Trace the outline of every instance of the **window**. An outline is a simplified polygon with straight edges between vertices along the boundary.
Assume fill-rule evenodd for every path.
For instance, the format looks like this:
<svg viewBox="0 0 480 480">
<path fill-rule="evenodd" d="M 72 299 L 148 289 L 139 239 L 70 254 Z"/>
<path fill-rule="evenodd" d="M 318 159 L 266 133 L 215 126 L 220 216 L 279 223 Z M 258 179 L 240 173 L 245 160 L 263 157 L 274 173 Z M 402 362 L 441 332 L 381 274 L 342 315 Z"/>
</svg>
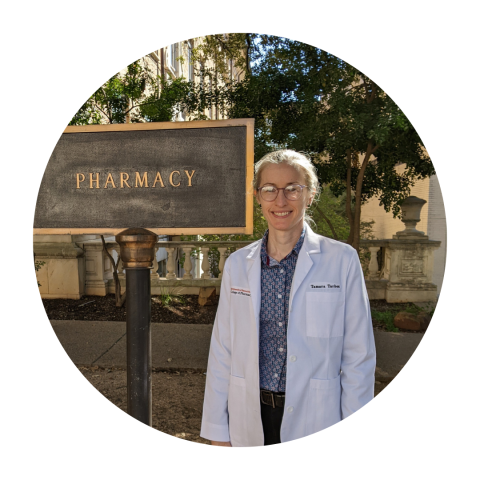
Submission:
<svg viewBox="0 0 480 480">
<path fill-rule="evenodd" d="M 187 46 L 187 52 L 188 50 L 187 57 L 187 68 L 188 76 L 187 80 L 192 81 L 193 81 L 194 77 L 194 66 L 192 62 L 192 43 L 188 41 Z"/>
<path fill-rule="evenodd" d="M 178 62 L 177 58 L 179 55 L 178 48 L 178 44 L 170 44 L 168 50 L 168 65 L 172 72 L 177 73 L 178 73 Z"/>
</svg>

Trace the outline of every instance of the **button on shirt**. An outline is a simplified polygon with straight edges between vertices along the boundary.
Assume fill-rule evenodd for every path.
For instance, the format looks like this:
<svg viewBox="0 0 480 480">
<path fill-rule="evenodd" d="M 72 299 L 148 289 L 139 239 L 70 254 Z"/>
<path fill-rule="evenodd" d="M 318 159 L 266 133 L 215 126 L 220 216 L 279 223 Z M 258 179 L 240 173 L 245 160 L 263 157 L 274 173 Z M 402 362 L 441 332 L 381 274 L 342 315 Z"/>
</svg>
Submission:
<svg viewBox="0 0 480 480">
<path fill-rule="evenodd" d="M 259 367 L 260 379 L 260 388 L 276 392 L 284 392 L 286 387 L 287 334 L 289 302 L 291 286 L 299 252 L 303 244 L 305 235 L 305 229 L 303 229 L 301 236 L 292 251 L 283 259 L 279 262 L 267 255 L 268 229 L 263 238 L 261 249 L 261 295 L 260 328 Z"/>
</svg>

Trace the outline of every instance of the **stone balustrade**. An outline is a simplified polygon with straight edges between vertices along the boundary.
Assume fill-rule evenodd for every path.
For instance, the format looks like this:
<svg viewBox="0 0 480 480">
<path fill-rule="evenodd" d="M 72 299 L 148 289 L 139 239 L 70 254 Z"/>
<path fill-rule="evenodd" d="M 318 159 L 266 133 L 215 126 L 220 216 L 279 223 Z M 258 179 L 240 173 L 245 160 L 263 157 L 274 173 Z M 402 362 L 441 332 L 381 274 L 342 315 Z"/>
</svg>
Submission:
<svg viewBox="0 0 480 480">
<path fill-rule="evenodd" d="M 252 243 L 248 241 L 214 241 L 210 242 L 198 241 L 161 241 L 156 244 L 155 251 L 156 257 L 159 249 L 165 249 L 167 254 L 166 265 L 166 275 L 162 278 L 157 272 L 159 264 L 155 258 L 151 276 L 151 290 L 153 295 L 158 295 L 163 293 L 198 294 L 200 287 L 216 287 L 218 294 L 221 282 L 221 278 L 227 254 Z M 217 248 L 219 253 L 218 269 L 220 274 L 215 278 L 210 270 L 209 253 L 212 248 Z M 119 245 L 113 241 L 106 241 L 107 249 L 115 254 L 116 259 L 119 255 Z M 112 274 L 105 282 L 105 294 L 114 292 L 115 287 Z M 125 273 L 120 260 L 117 270 L 121 281 L 122 289 L 125 288 Z M 86 252 L 97 249 L 100 242 L 96 240 L 85 243 Z M 194 266 L 196 260 L 194 253 L 196 257 L 201 257 L 201 273 L 197 276 Z M 177 276 L 178 261 L 184 256 L 181 276 Z M 86 293 L 90 291 L 87 280 Z"/>
<path fill-rule="evenodd" d="M 437 300 L 437 286 L 432 283 L 433 263 L 433 251 L 439 247 L 441 242 L 429 240 L 428 236 L 414 229 L 419 213 L 409 214 L 408 209 L 421 208 L 419 198 L 405 203 L 404 214 L 405 231 L 397 232 L 392 239 L 376 240 L 362 240 L 359 245 L 371 253 L 365 274 L 366 285 L 370 299 L 384 299 L 391 303 L 400 302 L 425 302 Z M 39 290 L 43 298 L 79 298 L 83 295 L 104 295 L 114 292 L 113 267 L 100 239 L 89 236 L 38 236 L 34 240 L 34 250 L 37 260 L 45 261 L 46 265 L 37 272 L 37 278 L 42 285 Z M 199 294 L 199 287 L 216 287 L 219 294 L 222 273 L 228 254 L 251 243 L 247 241 L 159 241 L 155 248 L 156 256 L 151 274 L 151 291 L 154 296 L 164 293 Z M 117 262 L 121 250 L 112 236 L 106 239 L 107 248 Z M 218 249 L 218 277 L 212 275 L 209 254 L 212 249 Z M 117 269 L 122 288 L 125 288 L 125 272 L 120 259 Z M 157 259 L 166 259 L 165 276 L 158 276 L 159 266 Z M 183 267 L 179 268 L 179 259 L 183 259 Z"/>
<path fill-rule="evenodd" d="M 437 298 L 437 286 L 432 283 L 433 265 L 433 258 L 434 250 L 440 247 L 441 242 L 429 240 L 427 236 L 411 238 L 405 236 L 386 240 L 361 240 L 361 247 L 367 248 L 370 253 L 370 259 L 365 277 L 368 293 L 370 299 L 385 299 L 388 303 L 409 302 L 435 302 Z"/>
</svg>

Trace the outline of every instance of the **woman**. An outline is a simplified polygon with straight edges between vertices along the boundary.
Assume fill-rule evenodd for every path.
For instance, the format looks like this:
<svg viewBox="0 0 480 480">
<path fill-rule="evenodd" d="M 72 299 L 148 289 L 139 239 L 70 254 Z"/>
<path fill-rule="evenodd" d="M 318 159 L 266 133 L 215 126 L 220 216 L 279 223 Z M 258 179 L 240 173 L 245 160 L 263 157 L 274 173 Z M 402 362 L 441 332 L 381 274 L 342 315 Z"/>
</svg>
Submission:
<svg viewBox="0 0 480 480">
<path fill-rule="evenodd" d="M 314 165 L 305 156 L 293 151 L 281 150 L 266 155 L 255 166 L 254 191 L 269 228 L 262 239 L 234 253 L 227 259 L 223 272 L 220 299 L 212 335 L 208 364 L 201 436 L 212 441 L 212 445 L 231 446 L 249 446 L 268 445 L 293 440 L 316 432 L 335 424 L 360 408 L 373 398 L 375 362 L 375 351 L 368 297 L 357 252 L 350 246 L 313 233 L 305 222 L 305 211 L 311 204 L 319 187 Z"/>
</svg>

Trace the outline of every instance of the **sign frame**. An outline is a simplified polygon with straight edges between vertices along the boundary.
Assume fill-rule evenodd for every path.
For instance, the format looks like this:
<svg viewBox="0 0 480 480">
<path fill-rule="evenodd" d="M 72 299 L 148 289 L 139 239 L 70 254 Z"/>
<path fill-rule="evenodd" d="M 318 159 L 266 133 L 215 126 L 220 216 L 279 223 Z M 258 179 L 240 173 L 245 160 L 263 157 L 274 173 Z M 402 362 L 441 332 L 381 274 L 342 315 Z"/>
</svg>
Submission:
<svg viewBox="0 0 480 480">
<path fill-rule="evenodd" d="M 254 171 L 254 119 L 230 119 L 226 120 L 216 120 L 173 122 L 155 122 L 120 124 L 110 124 L 75 126 L 70 126 L 65 129 L 64 134 L 112 132 L 190 129 L 234 127 L 241 126 L 246 126 L 246 154 L 245 211 L 245 227 L 212 227 L 204 228 L 196 227 L 192 228 L 178 227 L 171 228 L 155 227 L 146 225 L 144 228 L 158 235 L 192 235 L 215 234 L 242 234 L 251 235 L 253 231 L 253 210 L 254 202 L 252 186 Z M 87 234 L 115 235 L 129 228 L 129 224 L 116 228 L 33 228 L 34 235 L 68 234 L 68 235 Z"/>
</svg>

